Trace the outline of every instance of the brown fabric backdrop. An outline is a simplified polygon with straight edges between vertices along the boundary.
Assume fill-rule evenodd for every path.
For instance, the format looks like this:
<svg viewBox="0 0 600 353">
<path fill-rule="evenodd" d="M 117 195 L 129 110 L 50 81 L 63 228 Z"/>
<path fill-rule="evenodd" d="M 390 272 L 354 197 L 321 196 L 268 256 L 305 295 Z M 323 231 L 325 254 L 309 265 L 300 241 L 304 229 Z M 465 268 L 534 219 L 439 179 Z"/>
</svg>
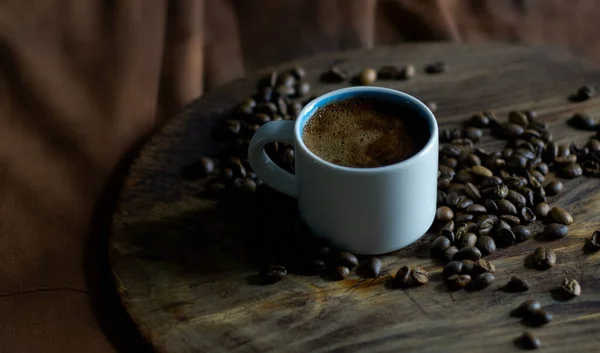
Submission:
<svg viewBox="0 0 600 353">
<path fill-rule="evenodd" d="M 458 41 L 504 41 L 559 45 L 600 62 L 600 28 L 595 24 L 600 15 L 596 0 L 552 0 L 236 0 L 5 0 L 0 3 L 0 313 L 0 352 L 85 352 L 142 351 L 142 347 L 117 304 L 106 267 L 106 240 L 110 206 L 115 193 L 109 178 L 119 179 L 117 164 L 141 138 L 165 117 L 205 91 L 261 67 L 325 52 L 392 44 L 407 41 L 447 40 Z"/>
</svg>

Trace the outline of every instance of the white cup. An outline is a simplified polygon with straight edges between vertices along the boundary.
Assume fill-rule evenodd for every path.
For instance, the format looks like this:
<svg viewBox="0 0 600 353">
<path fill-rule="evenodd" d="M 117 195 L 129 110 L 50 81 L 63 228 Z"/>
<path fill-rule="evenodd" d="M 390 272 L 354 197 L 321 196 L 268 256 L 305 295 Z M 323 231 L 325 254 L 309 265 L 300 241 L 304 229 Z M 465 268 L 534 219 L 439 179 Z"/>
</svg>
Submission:
<svg viewBox="0 0 600 353">
<path fill-rule="evenodd" d="M 277 121 L 266 123 L 254 134 L 249 147 L 249 161 L 254 171 L 271 188 L 298 199 L 300 217 L 316 235 L 328 239 L 333 246 L 358 254 L 371 255 L 386 253 L 400 249 L 416 241 L 428 230 L 435 216 L 437 197 L 438 149 L 438 127 L 433 113 L 419 100 L 409 95 L 392 89 L 377 87 L 353 87 L 336 90 L 315 99 L 303 108 L 296 121 Z M 427 121 L 428 130 L 422 132 L 429 135 L 426 145 L 412 157 L 395 164 L 373 168 L 354 168 L 337 165 L 323 160 L 308 149 L 302 139 L 303 128 L 317 109 L 331 103 L 357 97 L 370 97 L 393 102 L 416 112 L 418 117 Z M 280 168 L 265 153 L 264 146 L 272 142 L 280 142 L 295 145 L 295 175 Z"/>
</svg>

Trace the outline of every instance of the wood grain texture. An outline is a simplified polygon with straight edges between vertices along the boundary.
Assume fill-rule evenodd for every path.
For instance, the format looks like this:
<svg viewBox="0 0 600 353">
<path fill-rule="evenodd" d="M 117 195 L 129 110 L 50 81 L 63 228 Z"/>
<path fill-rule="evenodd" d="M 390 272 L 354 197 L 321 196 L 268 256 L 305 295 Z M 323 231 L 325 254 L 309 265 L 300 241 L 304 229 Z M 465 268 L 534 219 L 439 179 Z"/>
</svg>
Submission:
<svg viewBox="0 0 600 353">
<path fill-rule="evenodd" d="M 524 268 L 524 257 L 541 244 L 534 239 L 497 252 L 489 257 L 497 266 L 496 284 L 480 292 L 448 292 L 441 280 L 440 266 L 428 258 L 429 233 L 411 247 L 382 257 L 384 274 L 376 280 L 355 277 L 335 283 L 316 276 L 291 276 L 271 286 L 255 285 L 257 256 L 248 246 L 259 228 L 252 227 L 253 220 L 276 224 L 285 213 L 294 213 L 294 201 L 281 196 L 274 205 L 254 204 L 252 199 L 230 199 L 223 201 L 202 196 L 205 181 L 182 180 L 179 171 L 202 155 L 217 155 L 221 146 L 210 139 L 213 124 L 226 117 L 232 106 L 253 92 L 257 76 L 239 80 L 196 101 L 162 128 L 140 152 L 122 191 L 110 241 L 111 261 L 116 283 L 125 306 L 143 334 L 160 353 L 206 352 L 517 352 L 513 340 L 526 328 L 508 312 L 525 299 L 537 298 L 555 317 L 546 327 L 531 329 L 541 339 L 544 352 L 597 352 L 600 348 L 600 253 L 585 256 L 582 251 L 584 239 L 600 226 L 600 180 L 583 177 L 565 182 L 565 192 L 548 200 L 570 210 L 575 220 L 568 238 L 548 243 L 557 253 L 557 266 L 544 272 Z M 542 120 L 548 123 L 556 142 L 585 142 L 591 133 L 572 130 L 564 122 L 573 112 L 600 113 L 600 98 L 573 104 L 566 98 L 583 84 L 600 82 L 600 69 L 588 62 L 550 49 L 491 44 L 465 45 L 441 44 L 418 44 L 322 56 L 302 61 L 316 95 L 348 84 L 318 84 L 318 75 L 334 62 L 356 74 L 362 67 L 412 63 L 421 70 L 411 81 L 380 81 L 381 85 L 402 90 L 425 101 L 436 101 L 439 108 L 436 115 L 442 128 L 457 126 L 474 112 L 492 108 L 503 119 L 511 109 L 535 109 Z M 421 265 L 432 272 L 432 281 L 426 286 L 404 290 L 391 290 L 384 284 L 401 265 Z M 579 280 L 584 294 L 568 302 L 555 301 L 550 292 L 566 276 Z M 531 290 L 523 294 L 506 293 L 497 289 L 516 273 L 533 284 Z M 435 60 L 446 60 L 450 71 L 440 75 L 423 75 L 422 66 Z M 480 145 L 487 148 L 499 147 L 503 143 L 486 137 Z"/>
</svg>

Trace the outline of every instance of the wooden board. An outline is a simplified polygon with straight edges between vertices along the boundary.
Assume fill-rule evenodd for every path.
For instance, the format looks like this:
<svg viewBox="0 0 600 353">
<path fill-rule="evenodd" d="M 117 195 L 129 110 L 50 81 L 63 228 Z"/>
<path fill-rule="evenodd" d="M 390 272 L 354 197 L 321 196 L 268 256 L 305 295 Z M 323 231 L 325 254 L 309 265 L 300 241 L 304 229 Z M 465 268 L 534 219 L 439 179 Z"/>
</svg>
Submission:
<svg viewBox="0 0 600 353">
<path fill-rule="evenodd" d="M 282 196 L 276 205 L 255 204 L 252 198 L 218 201 L 198 195 L 206 183 L 182 179 L 181 169 L 203 155 L 215 155 L 221 147 L 209 138 L 211 129 L 236 104 L 254 92 L 256 80 L 265 73 L 233 83 L 198 100 L 164 126 L 142 149 L 123 188 L 110 239 L 111 265 L 123 303 L 144 336 L 160 353 L 202 352 L 508 352 L 517 350 L 512 341 L 525 329 L 517 319 L 508 316 L 511 309 L 527 298 L 537 298 L 555 317 L 546 327 L 530 329 L 541 339 L 544 352 L 600 352 L 600 253 L 585 256 L 582 251 L 584 239 L 600 226 L 600 179 L 580 178 L 565 182 L 566 192 L 549 200 L 570 210 L 576 220 L 567 239 L 548 243 L 557 251 L 558 265 L 545 272 L 524 268 L 524 257 L 540 244 L 534 239 L 490 255 L 498 270 L 496 284 L 480 292 L 448 292 L 441 280 L 440 266 L 429 259 L 427 247 L 431 234 L 408 248 L 383 257 L 384 275 L 374 280 L 355 277 L 337 283 L 317 276 L 292 276 L 269 287 L 255 284 L 257 250 L 247 244 L 257 235 L 253 223 L 274 224 L 285 222 L 285 213 L 294 213 L 294 202 Z M 474 112 L 491 108 L 502 118 L 511 109 L 535 109 L 543 121 L 547 122 L 558 143 L 585 142 L 591 133 L 572 130 L 564 122 L 574 111 L 600 114 L 600 98 L 574 104 L 566 98 L 583 84 L 600 82 L 600 69 L 589 62 L 551 49 L 492 44 L 463 45 L 443 44 L 418 44 L 322 56 L 302 61 L 316 95 L 348 84 L 318 84 L 318 75 L 334 62 L 356 74 L 362 67 L 412 63 L 420 70 L 411 81 L 379 82 L 384 86 L 400 89 L 425 101 L 437 101 L 440 127 L 455 127 Z M 432 281 L 426 286 L 405 290 L 392 290 L 383 285 L 401 265 L 421 265 L 432 272 Z M 582 296 L 566 302 L 555 301 L 549 292 L 566 276 L 579 280 L 583 289 Z M 515 273 L 531 282 L 531 290 L 522 294 L 509 294 L 497 289 Z M 422 66 L 438 59 L 448 63 L 449 72 L 436 76 L 422 74 Z M 501 143 L 485 138 L 482 147 L 499 147 Z"/>
</svg>

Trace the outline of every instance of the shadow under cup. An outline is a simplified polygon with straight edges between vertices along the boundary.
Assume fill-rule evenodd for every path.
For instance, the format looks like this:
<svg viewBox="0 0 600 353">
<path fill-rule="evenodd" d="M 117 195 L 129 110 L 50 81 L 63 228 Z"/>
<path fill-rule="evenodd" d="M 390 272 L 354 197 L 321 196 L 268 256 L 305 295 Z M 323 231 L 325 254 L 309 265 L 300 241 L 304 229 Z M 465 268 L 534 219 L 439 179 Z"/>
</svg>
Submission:
<svg viewBox="0 0 600 353">
<path fill-rule="evenodd" d="M 295 122 L 281 121 L 267 123 L 257 131 L 250 144 L 249 157 L 252 167 L 265 182 L 275 189 L 297 198 L 301 218 L 316 235 L 327 239 L 333 246 L 358 254 L 370 255 L 386 253 L 400 249 L 416 241 L 428 230 L 435 216 L 437 196 L 438 148 L 438 126 L 432 113 L 422 102 L 411 96 L 395 90 L 378 87 L 352 87 L 334 91 L 317 98 L 305 106 Z M 428 136 L 423 148 L 410 157 L 398 163 L 372 168 L 356 168 L 337 165 L 326 161 L 309 150 L 302 139 L 305 125 L 318 109 L 333 103 L 355 98 L 369 98 L 386 101 L 399 105 L 402 111 L 410 110 L 416 119 L 422 119 L 426 122 L 424 135 Z M 276 141 L 295 144 L 295 176 L 274 165 L 264 151 L 265 144 Z"/>
</svg>

